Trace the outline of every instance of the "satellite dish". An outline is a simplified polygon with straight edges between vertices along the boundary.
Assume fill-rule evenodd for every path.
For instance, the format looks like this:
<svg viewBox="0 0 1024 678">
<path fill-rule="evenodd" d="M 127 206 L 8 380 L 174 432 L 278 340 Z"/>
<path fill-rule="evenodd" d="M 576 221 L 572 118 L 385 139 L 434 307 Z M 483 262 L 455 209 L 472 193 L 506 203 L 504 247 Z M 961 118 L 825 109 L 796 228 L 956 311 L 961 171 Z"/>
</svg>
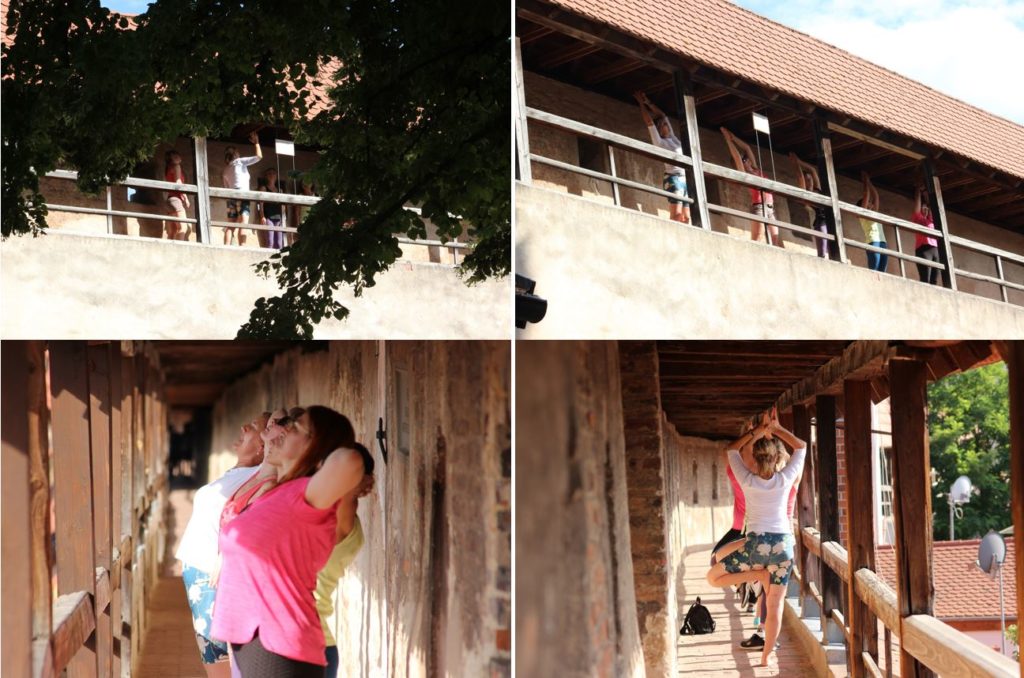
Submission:
<svg viewBox="0 0 1024 678">
<path fill-rule="evenodd" d="M 996 567 L 1002 565 L 1005 559 L 1006 553 L 1006 546 L 1002 536 L 991 529 L 980 542 L 978 556 L 978 567 L 987 574 L 993 575 Z"/>
<path fill-rule="evenodd" d="M 973 487 L 970 479 L 966 476 L 962 475 L 954 482 L 950 490 L 950 500 L 955 504 L 969 503 Z"/>
</svg>

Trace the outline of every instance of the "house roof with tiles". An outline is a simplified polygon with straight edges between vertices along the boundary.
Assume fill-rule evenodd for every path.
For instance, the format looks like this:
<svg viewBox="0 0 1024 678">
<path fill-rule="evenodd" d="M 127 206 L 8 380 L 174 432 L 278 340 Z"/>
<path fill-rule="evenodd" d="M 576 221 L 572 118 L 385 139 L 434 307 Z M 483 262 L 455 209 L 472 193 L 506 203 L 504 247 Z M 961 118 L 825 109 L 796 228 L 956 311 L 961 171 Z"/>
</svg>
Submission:
<svg viewBox="0 0 1024 678">
<path fill-rule="evenodd" d="M 1024 179 L 1024 126 L 985 111 L 831 45 L 724 0 L 676 0 L 672 2 L 652 2 L 648 0 L 544 0 L 549 4 L 605 25 L 705 65 L 811 103 L 836 113 L 849 116 Z"/>
<path fill-rule="evenodd" d="M 934 617 L 945 620 L 966 619 L 999 619 L 1000 612 L 998 580 L 994 580 L 977 568 L 976 563 L 980 540 L 934 542 L 933 547 L 933 572 L 935 595 Z M 1007 554 L 1003 566 L 1004 602 L 1007 619 L 1016 618 L 1016 588 L 1015 547 L 1013 538 L 1006 538 Z M 895 552 L 891 546 L 878 546 L 876 550 L 876 573 L 895 590 L 896 586 Z"/>
</svg>

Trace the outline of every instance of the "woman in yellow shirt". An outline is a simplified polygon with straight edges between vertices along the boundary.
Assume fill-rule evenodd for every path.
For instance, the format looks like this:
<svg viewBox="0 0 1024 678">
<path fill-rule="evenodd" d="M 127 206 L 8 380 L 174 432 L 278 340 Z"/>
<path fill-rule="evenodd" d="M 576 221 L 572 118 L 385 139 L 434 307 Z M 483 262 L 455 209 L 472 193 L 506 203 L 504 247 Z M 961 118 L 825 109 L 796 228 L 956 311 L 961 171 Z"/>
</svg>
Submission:
<svg viewBox="0 0 1024 678">
<path fill-rule="evenodd" d="M 364 542 L 361 523 L 357 514 L 358 499 L 372 492 L 374 484 L 373 472 L 374 468 L 374 460 L 366 447 L 356 442 L 354 448 L 363 458 L 365 475 L 362 482 L 351 492 L 340 500 L 337 512 L 336 543 L 327 563 L 318 575 L 314 596 L 326 644 L 326 659 L 325 678 L 336 678 L 339 666 L 339 657 L 336 640 L 327 621 L 334 614 L 333 597 L 341 577 L 346 569 L 355 559 Z"/>
<path fill-rule="evenodd" d="M 861 217 L 859 221 L 864 231 L 866 243 L 879 248 L 887 248 L 885 233 L 883 225 L 877 221 Z M 863 197 L 857 201 L 857 205 L 873 211 L 879 211 L 880 200 L 878 193 L 867 173 L 862 171 L 861 175 L 863 180 Z M 887 254 L 867 250 L 867 257 L 868 267 L 872 270 L 883 272 L 886 270 L 888 258 Z"/>
</svg>

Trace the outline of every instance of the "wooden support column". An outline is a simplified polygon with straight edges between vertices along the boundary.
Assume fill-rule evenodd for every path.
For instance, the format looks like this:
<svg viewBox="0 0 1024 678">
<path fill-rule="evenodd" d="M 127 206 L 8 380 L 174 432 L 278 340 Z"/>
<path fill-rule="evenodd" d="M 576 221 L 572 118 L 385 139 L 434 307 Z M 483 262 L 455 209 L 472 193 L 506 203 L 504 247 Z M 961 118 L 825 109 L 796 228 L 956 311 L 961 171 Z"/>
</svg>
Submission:
<svg viewBox="0 0 1024 678">
<path fill-rule="evenodd" d="M 514 47 L 514 61 L 513 68 L 516 102 L 515 125 L 516 171 L 515 177 L 526 184 L 532 183 L 532 174 L 529 156 L 528 123 L 526 112 L 524 80 L 522 68 L 520 38 L 516 35 Z"/>
<path fill-rule="evenodd" d="M 110 489 L 111 481 L 111 378 L 109 344 L 102 343 L 89 346 L 87 350 L 90 394 L 89 407 L 92 471 L 94 553 L 97 575 L 103 569 L 109 579 L 112 560 L 111 513 Z M 98 676 L 107 676 L 111 674 L 112 659 L 111 652 L 113 633 L 109 602 L 97 598 L 95 605 L 96 622 L 95 637 Z"/>
<path fill-rule="evenodd" d="M 818 503 L 819 530 L 821 542 L 839 541 L 836 415 L 836 398 L 832 396 L 816 396 L 817 437 L 818 449 L 816 484 Z M 821 613 L 823 636 L 827 643 L 843 643 L 846 637 L 830 615 L 833 610 L 842 610 L 842 581 L 837 573 L 822 563 L 820 567 L 821 592 L 823 607 Z"/>
<path fill-rule="evenodd" d="M 820 115 L 814 117 L 814 127 L 817 152 L 817 161 L 819 178 L 822 182 L 822 189 L 831 200 L 831 209 L 826 211 L 826 222 L 828 233 L 836 237 L 835 241 L 829 243 L 830 259 L 846 263 L 847 258 L 842 225 L 842 215 L 839 205 L 839 200 L 837 178 L 832 155 L 832 145 L 827 120 Z"/>
<path fill-rule="evenodd" d="M 211 221 L 211 207 L 209 191 L 210 181 L 208 161 L 208 154 L 207 141 L 205 137 L 196 137 L 194 141 L 195 174 L 198 191 L 196 198 L 196 212 L 197 216 L 196 233 L 197 242 L 211 244 L 212 240 L 210 221 Z"/>
<path fill-rule="evenodd" d="M 690 210 L 692 224 L 707 230 L 711 229 L 710 213 L 707 206 L 707 197 L 703 166 L 700 136 L 695 99 L 692 82 L 686 71 L 673 71 L 673 82 L 678 115 L 684 124 L 681 130 L 684 151 L 691 159 L 693 163 L 692 168 L 688 168 L 688 186 L 692 187 L 691 197 L 695 201 Z"/>
<path fill-rule="evenodd" d="M 123 636 L 121 623 L 122 613 L 121 566 L 118 560 L 122 557 L 121 548 L 123 541 L 122 504 L 124 494 L 123 489 L 122 464 L 123 447 L 122 436 L 122 361 L 119 340 L 107 344 L 110 372 L 110 508 L 111 524 L 110 533 L 113 547 L 116 551 L 112 552 L 113 560 L 110 574 L 112 589 L 109 611 L 112 631 L 112 654 L 110 675 L 116 678 L 122 675 L 122 664 L 121 660 Z"/>
<path fill-rule="evenodd" d="M 85 342 L 58 341 L 50 344 L 52 405 L 53 409 L 52 435 L 53 447 L 52 453 L 56 520 L 56 560 L 58 567 L 58 595 L 82 592 L 95 596 L 94 528 L 92 494 L 92 478 L 89 417 L 88 355 Z M 97 675 L 97 655 L 94 644 L 87 644 L 76 652 L 67 666 L 69 678 Z"/>
<path fill-rule="evenodd" d="M 947 220 L 941 190 L 940 180 L 934 171 L 934 166 L 930 157 L 926 157 L 923 161 L 926 187 L 928 194 L 929 203 L 936 229 L 941 232 L 942 238 L 939 248 L 940 261 L 946 267 L 942 272 L 943 283 L 946 287 L 953 290 L 957 289 L 955 273 L 955 267 Z"/>
<path fill-rule="evenodd" d="M 799 485 L 796 506 L 797 529 L 796 534 L 801 536 L 803 527 L 816 527 L 814 505 L 816 464 L 813 452 L 810 409 L 804 405 L 796 405 L 793 409 L 793 432 L 800 439 L 806 441 L 808 445 L 803 472 Z M 801 580 L 799 596 L 801 603 L 801 613 L 804 618 L 820 617 L 820 609 L 810 590 L 810 583 L 818 583 L 817 567 L 812 555 L 803 543 L 803 538 L 797 538 L 798 562 L 800 566 Z"/>
<path fill-rule="evenodd" d="M 117 349 L 121 364 L 121 501 L 120 508 L 121 514 L 122 536 L 128 536 L 128 554 L 122 554 L 121 589 L 121 677 L 127 678 L 131 676 L 138 635 L 135 625 L 133 563 L 137 543 L 136 538 L 134 503 L 135 491 L 133 474 L 135 454 L 134 433 L 135 412 L 134 389 L 134 362 L 130 352 L 131 342 L 123 342 Z"/>
<path fill-rule="evenodd" d="M 3 502 L 3 528 L 2 533 L 3 575 L 0 585 L 3 600 L 0 615 L 4 675 L 28 676 L 33 674 L 33 627 L 36 620 L 33 613 L 39 598 L 33 588 L 36 564 L 27 554 L 36 555 L 31 530 L 31 508 L 29 437 L 29 365 L 24 342 L 7 341 L 0 344 L 0 361 L 4 365 L 0 375 L 0 416 L 3 422 L 0 450 L 0 477 Z"/>
<path fill-rule="evenodd" d="M 927 364 L 917 360 L 894 358 L 889 362 L 889 380 L 891 397 L 893 434 L 892 473 L 898 610 L 901 618 L 917 614 L 933 615 L 934 595 L 932 556 L 932 522 L 930 456 L 928 440 L 926 387 Z M 936 675 L 900 646 L 901 676 L 923 678 Z M 899 635 L 901 629 L 892 629 Z"/>
<path fill-rule="evenodd" d="M 1011 477 L 1011 517 L 1014 528 L 1014 538 L 1016 546 L 1016 579 L 1018 622 L 1018 630 L 1024 628 L 1024 615 L 1020 611 L 1024 610 L 1024 342 L 1020 341 L 1007 342 L 1003 357 L 1008 364 L 1009 378 L 1009 410 L 1011 455 L 1010 459 Z M 1021 678 L 1024 678 L 1024 661 L 1020 666 Z"/>
<path fill-rule="evenodd" d="M 845 418 L 844 441 L 847 480 L 846 503 L 849 572 L 847 597 L 850 640 L 847 649 L 852 678 L 860 678 L 869 675 L 862 653 L 870 655 L 877 666 L 878 656 L 878 642 L 877 619 L 866 603 L 856 594 L 854 573 L 863 567 L 874 571 L 874 530 L 872 470 L 872 440 L 871 385 L 869 381 L 847 379 L 844 384 Z"/>
<path fill-rule="evenodd" d="M 33 636 L 37 640 L 49 637 L 52 632 L 52 614 L 51 567 L 53 552 L 50 536 L 50 474 L 49 451 L 49 409 L 47 403 L 46 371 L 45 356 L 46 347 L 44 341 L 28 341 L 25 345 L 28 368 L 27 380 L 28 396 L 28 447 L 30 462 L 30 474 L 32 545 Z"/>
</svg>

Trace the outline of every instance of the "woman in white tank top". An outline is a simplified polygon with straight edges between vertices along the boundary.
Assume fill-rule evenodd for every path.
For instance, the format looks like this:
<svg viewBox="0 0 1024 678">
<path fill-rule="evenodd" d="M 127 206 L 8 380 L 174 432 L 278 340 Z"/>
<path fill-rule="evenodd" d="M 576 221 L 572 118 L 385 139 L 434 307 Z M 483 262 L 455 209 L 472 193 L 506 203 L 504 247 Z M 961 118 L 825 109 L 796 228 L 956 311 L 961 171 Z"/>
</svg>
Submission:
<svg viewBox="0 0 1024 678">
<path fill-rule="evenodd" d="M 760 665 L 768 667 L 779 634 L 785 590 L 793 566 L 795 541 L 787 511 L 787 504 L 791 489 L 801 476 L 805 459 L 806 443 L 781 426 L 774 409 L 770 416 L 766 415 L 758 426 L 730 445 L 728 453 L 730 466 L 743 489 L 746 500 L 747 537 L 742 548 L 724 557 L 709 570 L 707 580 L 713 586 L 724 587 L 747 582 L 760 582 L 767 593 L 767 613 L 765 621 L 765 641 Z M 739 450 L 752 443 L 756 472 L 752 472 L 742 461 Z M 783 443 L 794 449 L 790 462 L 777 471 L 780 457 L 786 452 Z"/>
</svg>

